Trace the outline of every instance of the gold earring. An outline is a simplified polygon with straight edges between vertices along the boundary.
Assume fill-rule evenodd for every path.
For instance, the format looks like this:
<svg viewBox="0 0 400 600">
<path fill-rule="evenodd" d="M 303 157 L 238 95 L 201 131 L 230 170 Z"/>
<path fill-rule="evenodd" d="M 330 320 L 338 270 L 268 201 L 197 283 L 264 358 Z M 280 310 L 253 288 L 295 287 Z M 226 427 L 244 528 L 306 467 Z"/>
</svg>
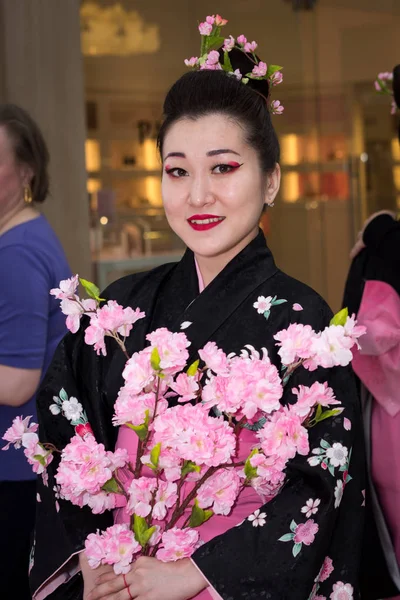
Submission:
<svg viewBox="0 0 400 600">
<path fill-rule="evenodd" d="M 30 188 L 29 184 L 28 184 L 24 186 L 24 201 L 26 205 L 30 205 L 32 202 L 33 201 L 31 188 Z"/>
</svg>

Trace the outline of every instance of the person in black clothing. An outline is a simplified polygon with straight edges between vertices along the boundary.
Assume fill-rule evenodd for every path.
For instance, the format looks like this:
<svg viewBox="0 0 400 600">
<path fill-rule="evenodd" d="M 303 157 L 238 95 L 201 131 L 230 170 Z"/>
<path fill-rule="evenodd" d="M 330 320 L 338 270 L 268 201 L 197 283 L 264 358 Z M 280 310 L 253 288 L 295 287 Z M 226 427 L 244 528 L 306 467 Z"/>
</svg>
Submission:
<svg viewBox="0 0 400 600">
<path fill-rule="evenodd" d="M 400 519 L 396 505 L 396 498 L 400 488 L 400 480 L 398 464 L 398 445 L 397 424 L 400 420 L 400 412 L 395 412 L 400 400 L 395 383 L 400 381 L 400 366 L 397 374 L 395 357 L 399 354 L 400 333 L 398 324 L 400 320 L 400 223 L 393 211 L 380 211 L 370 216 L 364 224 L 351 253 L 352 263 L 346 284 L 343 305 L 349 308 L 350 313 L 356 313 L 361 320 L 365 316 L 371 325 L 365 339 L 361 341 L 360 365 L 364 359 L 364 369 L 357 370 L 357 359 L 354 364 L 354 369 L 360 376 L 358 382 L 362 402 L 368 467 L 368 485 L 366 491 L 366 524 L 364 536 L 364 551 L 361 573 L 361 588 L 363 600 L 376 600 L 385 598 L 400 599 Z M 396 104 L 400 109 L 400 64 L 393 71 L 393 91 Z M 378 351 L 367 356 L 366 344 L 373 341 Z M 368 297 L 372 290 L 377 291 L 381 301 L 374 304 L 372 296 Z M 395 389 L 394 397 L 377 393 L 381 390 Z M 371 367 L 372 375 L 365 369 L 365 364 Z M 376 377 L 375 372 L 380 374 L 381 379 Z"/>
</svg>

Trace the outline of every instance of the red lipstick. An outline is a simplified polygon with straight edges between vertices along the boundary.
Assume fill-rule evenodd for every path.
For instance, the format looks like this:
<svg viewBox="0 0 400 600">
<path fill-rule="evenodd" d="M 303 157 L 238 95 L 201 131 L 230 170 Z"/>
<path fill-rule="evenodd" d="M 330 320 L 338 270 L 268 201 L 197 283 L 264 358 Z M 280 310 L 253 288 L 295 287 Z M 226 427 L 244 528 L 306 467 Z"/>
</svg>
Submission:
<svg viewBox="0 0 400 600">
<path fill-rule="evenodd" d="M 208 214 L 203 214 L 199 215 L 198 214 L 190 216 L 187 220 L 190 226 L 196 231 L 203 231 L 211 229 L 222 223 L 225 218 L 220 216 Z"/>
</svg>

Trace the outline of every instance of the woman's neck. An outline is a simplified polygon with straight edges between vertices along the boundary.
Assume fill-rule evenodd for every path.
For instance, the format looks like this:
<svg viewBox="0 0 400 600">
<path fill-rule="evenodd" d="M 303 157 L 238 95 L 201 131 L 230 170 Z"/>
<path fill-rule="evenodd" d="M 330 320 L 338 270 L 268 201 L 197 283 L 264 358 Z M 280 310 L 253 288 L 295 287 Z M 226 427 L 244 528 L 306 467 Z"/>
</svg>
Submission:
<svg viewBox="0 0 400 600">
<path fill-rule="evenodd" d="M 209 285 L 213 279 L 217 277 L 232 259 L 236 256 L 253 240 L 257 237 L 258 232 L 258 228 L 247 236 L 238 244 L 228 251 L 216 256 L 208 257 L 196 254 L 195 257 L 205 287 Z"/>
<path fill-rule="evenodd" d="M 38 211 L 32 207 L 27 205 L 19 205 L 12 210 L 3 215 L 0 216 L 0 236 L 9 230 L 18 225 L 29 221 L 34 219 L 38 217 L 39 215 Z"/>
</svg>

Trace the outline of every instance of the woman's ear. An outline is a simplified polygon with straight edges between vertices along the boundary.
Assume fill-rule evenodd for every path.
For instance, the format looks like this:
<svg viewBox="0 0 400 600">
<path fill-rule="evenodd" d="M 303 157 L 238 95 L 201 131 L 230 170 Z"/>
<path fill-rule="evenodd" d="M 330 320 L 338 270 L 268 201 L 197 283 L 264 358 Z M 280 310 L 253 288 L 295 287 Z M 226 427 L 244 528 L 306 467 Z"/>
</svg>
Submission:
<svg viewBox="0 0 400 600">
<path fill-rule="evenodd" d="M 265 205 L 269 206 L 273 205 L 276 196 L 280 188 L 281 174 L 280 166 L 277 162 L 272 172 L 267 176 L 267 183 L 265 193 Z"/>
</svg>

